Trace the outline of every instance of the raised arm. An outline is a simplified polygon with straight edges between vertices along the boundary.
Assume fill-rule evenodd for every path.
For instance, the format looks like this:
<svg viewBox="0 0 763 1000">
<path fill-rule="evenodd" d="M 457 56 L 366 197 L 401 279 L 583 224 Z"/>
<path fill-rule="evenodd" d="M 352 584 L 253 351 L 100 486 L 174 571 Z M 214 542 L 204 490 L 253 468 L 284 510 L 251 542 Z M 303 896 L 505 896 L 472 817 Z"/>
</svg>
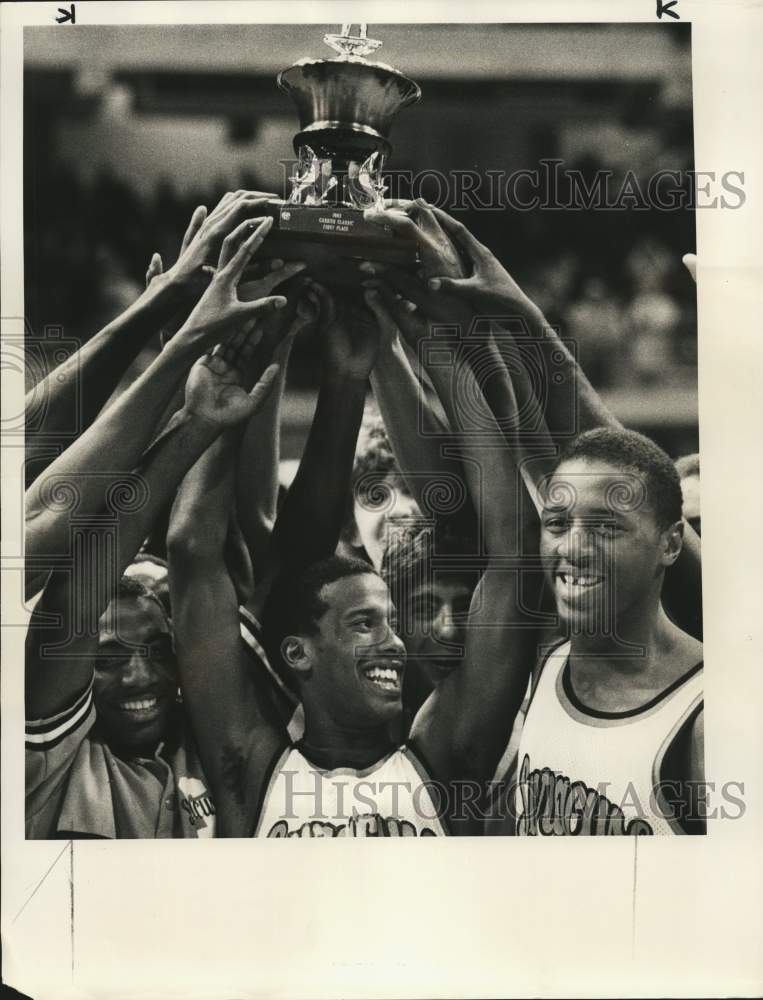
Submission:
<svg viewBox="0 0 763 1000">
<path fill-rule="evenodd" d="M 268 577 L 258 581 L 254 604 L 255 613 L 260 614 L 269 589 L 276 574 L 297 571 L 335 553 L 347 509 L 347 501 L 357 436 L 361 423 L 369 376 L 378 350 L 378 329 L 371 313 L 335 300 L 323 287 L 314 282 L 309 286 L 320 307 L 319 327 L 324 340 L 324 365 L 314 418 L 298 471 L 277 518 L 272 537 L 273 552 Z"/>
<path fill-rule="evenodd" d="M 368 306 L 375 314 L 381 333 L 380 347 L 375 366 L 371 374 L 371 385 L 398 465 L 411 493 L 422 510 L 426 510 L 426 494 L 431 482 L 461 475 L 462 470 L 459 462 L 443 455 L 441 445 L 448 428 L 425 396 L 422 384 L 412 365 L 400 336 L 399 330 L 389 311 L 381 308 L 379 295 L 372 290 L 367 297 Z M 400 308 L 406 310 L 409 306 L 401 303 Z"/>
<path fill-rule="evenodd" d="M 453 416 L 464 430 L 459 439 L 475 506 L 479 510 L 482 539 L 489 561 L 471 600 L 464 663 L 441 682 L 415 717 L 410 742 L 432 769 L 434 777 L 447 783 L 467 779 L 485 783 L 493 773 L 506 745 L 525 693 L 535 657 L 537 631 L 524 605 L 534 609 L 533 588 L 521 583 L 522 551 L 533 553 L 538 521 L 529 498 L 525 496 L 521 474 L 502 438 L 484 397 L 480 398 L 475 379 L 470 393 L 471 407 Z M 474 819 L 452 817 L 453 832 L 475 833 Z M 436 385 L 444 385 L 448 375 L 431 372 Z M 470 373 L 456 370 L 454 377 L 467 380 Z M 467 363 L 464 356 L 456 362 L 457 367 Z"/>
<path fill-rule="evenodd" d="M 288 362 L 295 338 L 301 329 L 315 320 L 316 309 L 309 304 L 304 293 L 304 283 L 298 278 L 284 292 L 287 297 L 287 307 L 264 318 L 261 324 L 262 338 L 259 350 L 265 353 L 279 365 L 279 376 L 273 391 L 264 407 L 246 426 L 238 457 L 238 474 L 236 478 L 236 507 L 239 525 L 252 562 L 261 577 L 267 573 L 267 565 L 271 550 L 270 541 L 277 513 L 279 482 L 281 407 L 286 380 Z"/>
<path fill-rule="evenodd" d="M 556 449 L 533 393 L 533 387 L 511 336 L 501 323 L 464 298 L 433 291 L 411 275 L 396 268 L 386 268 L 382 276 L 390 282 L 399 298 L 390 304 L 392 313 L 405 319 L 411 307 L 417 307 L 419 312 L 440 324 L 459 326 L 462 349 L 473 371 L 478 372 L 480 388 L 507 443 L 524 463 L 527 473 L 537 480 L 543 477 L 549 457 L 555 455 Z M 434 274 L 454 274 L 453 257 L 458 252 L 432 210 L 424 204 L 415 204 L 417 223 L 412 232 L 418 234 L 426 265 L 418 277 L 425 278 Z M 391 218 L 400 219 L 401 212 L 387 212 Z M 410 229 L 412 220 L 407 220 L 406 228 Z"/>
<path fill-rule="evenodd" d="M 239 598 L 225 560 L 225 545 L 235 490 L 236 440 L 229 434 L 219 439 L 186 476 L 173 507 L 168 538 L 171 596 L 175 642 L 184 700 L 217 808 L 218 836 L 251 836 L 270 766 L 289 741 L 262 685 L 268 681 L 251 670 L 239 632 Z"/>
<path fill-rule="evenodd" d="M 276 373 L 271 368 L 250 394 L 241 388 L 234 365 L 220 355 L 199 359 L 189 376 L 184 407 L 143 457 L 136 470 L 143 484 L 143 502 L 120 514 L 116 534 L 108 539 L 96 527 L 85 548 L 85 557 L 76 559 L 72 570 L 55 571 L 33 615 L 27 638 L 26 689 L 26 715 L 32 719 L 48 719 L 71 705 L 73 697 L 82 692 L 91 677 L 98 640 L 98 620 L 115 594 L 115 585 L 132 559 L 154 518 L 174 494 L 188 469 L 224 429 L 248 417 L 266 395 Z"/>
<path fill-rule="evenodd" d="M 27 486 L 54 460 L 46 441 L 51 435 L 66 436 L 70 426 L 72 411 L 76 405 L 80 434 L 88 428 L 117 386 L 125 371 L 151 337 L 176 318 L 185 319 L 209 281 L 211 269 L 204 266 L 216 262 L 223 238 L 244 218 L 256 215 L 269 196 L 257 192 L 227 193 L 208 218 L 205 206 L 199 206 L 194 212 L 182 241 L 178 260 L 164 273 L 160 255 L 154 254 L 148 270 L 146 290 L 131 306 L 94 336 L 71 357 L 48 374 L 28 395 L 46 400 L 41 421 L 27 427 Z"/>
<path fill-rule="evenodd" d="M 540 351 L 546 375 L 546 403 L 544 414 L 549 431 L 557 444 L 570 434 L 570 413 L 577 413 L 577 433 L 602 426 L 622 426 L 608 409 L 555 329 L 549 325 L 540 310 L 521 289 L 487 247 L 478 241 L 465 226 L 438 208 L 432 208 L 432 212 L 458 247 L 470 270 L 468 278 L 453 278 L 445 274 L 428 278 L 429 288 L 458 296 L 485 314 L 516 318 L 523 321 L 528 335 Z M 699 536 L 685 521 L 683 546 L 679 558 L 666 574 L 663 590 L 663 602 L 667 611 L 678 625 L 696 638 L 702 639 L 701 548 Z"/>
<path fill-rule="evenodd" d="M 243 322 L 252 325 L 259 313 L 283 305 L 283 297 L 264 297 L 245 303 L 238 299 L 237 287 L 245 266 L 262 242 L 273 221 L 248 220 L 231 233 L 223 243 L 216 275 L 181 329 L 146 372 L 110 407 L 33 483 L 26 495 L 26 556 L 32 564 L 66 554 L 68 538 L 68 515 L 49 501 L 57 483 L 71 483 L 78 496 L 77 516 L 92 515 L 101 508 L 104 487 L 104 473 L 116 481 L 136 466 L 151 439 L 169 398 L 199 354 L 217 341 L 231 335 Z M 265 295 L 279 279 L 274 275 L 261 279 L 261 296 Z M 252 234 L 239 246 L 247 231 Z"/>
<path fill-rule="evenodd" d="M 465 470 L 475 508 L 479 511 L 483 542 L 489 562 L 471 602 L 464 664 L 443 680 L 419 712 L 412 727 L 410 741 L 437 779 L 447 783 L 468 778 L 484 783 L 493 772 L 505 747 L 527 686 L 535 654 L 537 635 L 530 615 L 521 608 L 524 601 L 533 609 L 532 588 L 520 585 L 520 539 L 526 552 L 537 532 L 537 519 L 530 498 L 523 495 L 523 480 L 488 405 L 480 391 L 475 373 L 469 368 L 470 350 L 455 346 L 455 366 L 432 365 L 429 371 L 465 459 Z M 404 334 L 414 343 L 430 331 L 430 317 L 402 313 L 398 301 L 386 294 L 385 305 L 396 313 Z M 468 817 L 461 821 L 451 817 L 454 832 L 474 833 L 479 822 Z M 507 414 L 517 426 L 516 402 L 510 396 L 512 411 Z M 459 306 L 455 302 L 450 322 L 460 323 Z M 470 406 L 463 406 L 460 401 L 469 399 Z"/>
</svg>

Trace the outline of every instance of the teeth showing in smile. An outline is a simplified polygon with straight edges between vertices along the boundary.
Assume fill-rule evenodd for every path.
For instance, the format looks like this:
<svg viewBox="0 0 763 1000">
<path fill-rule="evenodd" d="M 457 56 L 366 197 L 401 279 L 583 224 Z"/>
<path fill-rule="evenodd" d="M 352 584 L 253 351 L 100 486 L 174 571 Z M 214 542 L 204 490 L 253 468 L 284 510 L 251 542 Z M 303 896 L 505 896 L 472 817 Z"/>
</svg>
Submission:
<svg viewBox="0 0 763 1000">
<path fill-rule="evenodd" d="M 372 667 L 364 673 L 366 677 L 378 686 L 385 690 L 394 691 L 398 691 L 400 686 L 399 679 L 399 670 L 392 668 Z"/>
<path fill-rule="evenodd" d="M 151 697 L 149 698 L 137 699 L 120 703 L 120 708 L 124 711 L 143 711 L 155 708 L 157 704 L 157 697 Z"/>
<path fill-rule="evenodd" d="M 562 572 L 557 575 L 564 585 L 573 587 L 584 588 L 593 586 L 600 582 L 600 577 L 591 575 L 576 575 Z"/>
</svg>

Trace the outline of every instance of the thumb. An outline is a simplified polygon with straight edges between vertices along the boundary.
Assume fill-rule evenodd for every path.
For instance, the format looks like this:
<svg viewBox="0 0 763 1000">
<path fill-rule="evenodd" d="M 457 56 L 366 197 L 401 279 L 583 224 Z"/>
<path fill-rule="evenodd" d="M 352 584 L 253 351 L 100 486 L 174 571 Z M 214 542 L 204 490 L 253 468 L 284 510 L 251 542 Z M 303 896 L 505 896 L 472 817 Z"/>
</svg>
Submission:
<svg viewBox="0 0 763 1000">
<path fill-rule="evenodd" d="M 269 364 L 249 394 L 250 404 L 250 415 L 258 412 L 266 402 L 272 392 L 280 371 L 280 364 Z"/>
<path fill-rule="evenodd" d="M 428 288 L 433 291 L 442 291 L 462 296 L 466 295 L 470 292 L 472 283 L 472 278 L 452 278 L 451 277 L 431 277 L 427 283 Z"/>
<path fill-rule="evenodd" d="M 682 262 L 686 267 L 695 283 L 697 279 L 696 275 L 697 261 L 697 256 L 693 253 L 688 253 L 682 256 Z"/>
<path fill-rule="evenodd" d="M 146 286 L 147 288 L 155 276 L 163 273 L 163 262 L 160 254 L 156 252 L 152 256 L 145 276 Z"/>
<path fill-rule="evenodd" d="M 199 205 L 194 211 L 181 243 L 180 255 L 182 255 L 196 236 L 205 220 L 207 216 L 207 208 L 203 205 Z"/>
<path fill-rule="evenodd" d="M 287 305 L 287 300 L 285 296 L 268 296 L 248 302 L 242 302 L 239 307 L 241 315 L 246 323 L 261 314 L 273 310 L 284 309 Z"/>
</svg>

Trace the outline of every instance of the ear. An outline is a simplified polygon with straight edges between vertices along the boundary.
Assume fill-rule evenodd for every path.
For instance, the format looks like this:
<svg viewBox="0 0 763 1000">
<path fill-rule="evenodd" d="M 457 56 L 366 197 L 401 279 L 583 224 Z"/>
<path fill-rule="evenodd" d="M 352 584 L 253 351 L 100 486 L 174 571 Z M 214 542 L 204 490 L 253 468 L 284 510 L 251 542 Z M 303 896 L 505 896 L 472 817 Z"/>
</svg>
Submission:
<svg viewBox="0 0 763 1000">
<path fill-rule="evenodd" d="M 312 648 L 309 640 L 298 636 L 288 636 L 283 639 L 280 648 L 281 656 L 288 667 L 305 677 L 312 671 Z"/>
<path fill-rule="evenodd" d="M 679 557 L 683 543 L 684 523 L 682 519 L 669 526 L 661 535 L 662 554 L 661 559 L 661 565 L 666 568 L 673 565 Z"/>
</svg>

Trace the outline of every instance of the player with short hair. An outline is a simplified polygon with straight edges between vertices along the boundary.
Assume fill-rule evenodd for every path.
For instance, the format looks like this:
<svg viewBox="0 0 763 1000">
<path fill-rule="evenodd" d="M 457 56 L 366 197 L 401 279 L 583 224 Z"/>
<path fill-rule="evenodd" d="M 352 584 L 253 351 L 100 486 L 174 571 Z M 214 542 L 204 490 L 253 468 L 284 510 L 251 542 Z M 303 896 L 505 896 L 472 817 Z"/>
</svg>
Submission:
<svg viewBox="0 0 763 1000">
<path fill-rule="evenodd" d="M 467 619 L 473 593 L 486 560 L 476 554 L 476 536 L 468 538 L 446 528 L 423 527 L 417 533 L 405 533 L 391 543 L 385 552 L 382 572 L 398 615 L 399 632 L 405 644 L 407 656 L 403 698 L 405 709 L 410 721 L 437 684 L 463 663 Z"/>
<path fill-rule="evenodd" d="M 541 517 L 541 558 L 569 639 L 550 652 L 537 675 L 520 743 L 517 798 L 518 834 L 702 832 L 704 825 L 696 792 L 704 777 L 703 745 L 702 644 L 673 624 L 660 604 L 665 570 L 676 562 L 682 545 L 681 493 L 678 475 L 668 456 L 650 440 L 632 431 L 601 428 L 583 433 L 564 450 L 543 489 L 544 506 Z"/>
<path fill-rule="evenodd" d="M 542 353 L 555 351 L 566 369 L 585 431 L 565 449 L 541 487 L 542 517 L 541 556 L 568 639 L 552 649 L 537 669 L 519 751 L 518 832 L 524 834 L 703 832 L 705 827 L 700 790 L 704 775 L 702 685 L 701 620 L 698 538 L 681 517 L 681 491 L 677 473 L 668 457 L 651 441 L 623 428 L 606 409 L 555 332 L 487 248 L 441 210 L 426 211 L 430 226 L 439 221 L 458 247 L 471 272 L 466 278 L 431 277 L 428 291 L 394 268 L 385 275 L 394 292 L 412 301 L 431 323 L 455 312 L 450 297 L 495 316 L 520 319 Z M 545 414 L 552 434 L 564 433 L 560 393 L 548 379 Z M 671 620 L 663 607 L 671 567 Z M 410 229 L 410 220 L 400 218 L 399 228 Z"/>
<path fill-rule="evenodd" d="M 27 536 L 45 556 L 70 545 L 74 566 L 54 569 L 35 607 L 28 630 L 25 670 L 26 748 L 26 829 L 28 838 L 75 837 L 204 837 L 214 833 L 214 806 L 177 700 L 177 672 L 168 616 L 159 599 L 139 582 L 122 576 L 162 509 L 167 505 L 187 471 L 221 433 L 251 415 L 263 403 L 278 371 L 271 365 L 256 384 L 250 363 L 255 344 L 247 333 L 254 315 L 284 300 L 256 297 L 244 304 L 238 297 L 238 283 L 270 226 L 251 219 L 227 235 L 216 229 L 219 252 L 217 272 L 188 318 L 149 369 L 68 448 L 31 487 L 26 498 Z M 104 503 L 118 504 L 127 471 L 132 471 L 139 492 L 118 513 L 116 526 L 102 515 Z M 176 388 L 185 384 L 184 403 L 148 448 L 159 418 Z M 80 505 L 73 525 L 67 507 L 55 501 L 54 485 L 67 487 Z M 189 247 L 199 267 L 206 251 L 196 253 L 195 240 Z"/>
<path fill-rule="evenodd" d="M 112 601 L 100 619 L 97 647 L 93 657 L 91 680 L 62 712 L 26 724 L 26 836 L 31 839 L 72 837 L 135 838 L 214 837 L 214 806 L 178 694 L 178 675 L 170 623 L 161 601 L 138 580 L 123 576 Z"/>
<path fill-rule="evenodd" d="M 338 422 L 322 435 L 323 447 L 333 451 L 331 487 L 345 486 L 332 511 L 318 510 L 328 459 L 306 450 L 296 479 L 276 522 L 275 533 L 288 542 L 294 526 L 300 542 L 270 593 L 263 615 L 266 650 L 295 680 L 305 712 L 304 738 L 293 744 L 243 657 L 238 639 L 237 600 L 223 556 L 226 520 L 234 490 L 232 461 L 209 452 L 183 486 L 176 502 L 169 548 L 181 683 L 218 808 L 219 836 L 394 836 L 481 832 L 481 817 L 462 806 L 457 793 L 465 782 L 474 782 L 479 792 L 492 775 L 508 738 L 506 723 L 515 717 L 526 689 L 534 640 L 534 630 L 512 627 L 525 621 L 518 609 L 519 571 L 506 556 L 517 550 L 519 476 L 509 460 L 496 462 L 495 450 L 484 452 L 466 435 L 463 445 L 472 456 L 470 490 L 478 495 L 482 484 L 475 467 L 490 468 L 481 497 L 487 563 L 471 602 L 464 664 L 441 681 L 419 711 L 403 743 L 399 736 L 406 651 L 396 631 L 388 590 L 380 576 L 367 563 L 331 558 L 338 538 L 357 433 L 363 409 L 366 379 L 374 361 L 373 332 L 363 323 L 351 330 L 332 317 L 324 328 L 332 362 L 326 369 Z M 206 549 L 203 563 L 193 561 L 191 525 Z M 314 554 L 320 544 L 326 556 L 296 564 L 306 541 Z M 304 492 L 315 496 L 314 511 L 303 503 Z"/>
</svg>

